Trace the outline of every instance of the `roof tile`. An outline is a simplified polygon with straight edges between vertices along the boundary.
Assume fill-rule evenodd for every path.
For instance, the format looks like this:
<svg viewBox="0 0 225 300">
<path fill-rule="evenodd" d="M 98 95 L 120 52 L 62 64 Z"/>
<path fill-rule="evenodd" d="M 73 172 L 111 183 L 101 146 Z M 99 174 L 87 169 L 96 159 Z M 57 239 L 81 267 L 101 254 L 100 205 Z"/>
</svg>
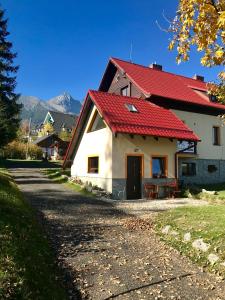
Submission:
<svg viewBox="0 0 225 300">
<path fill-rule="evenodd" d="M 91 98 L 107 123 L 114 133 L 124 133 L 155 136 L 160 137 L 165 137 L 196 141 L 200 139 L 194 134 L 192 130 L 185 125 L 174 113 L 167 109 L 162 108 L 146 100 L 128 97 L 96 91 L 90 91 L 89 94 Z M 126 104 L 132 104 L 137 108 L 138 112 L 130 112 L 126 106 Z"/>
<path fill-rule="evenodd" d="M 150 96 L 153 95 L 176 100 L 210 107 L 225 110 L 225 105 L 217 103 L 213 103 L 208 100 L 205 96 L 198 93 L 194 91 L 196 90 L 206 92 L 207 90 L 207 83 L 198 80 L 175 74 L 163 71 L 153 69 L 149 67 L 144 66 L 132 63 L 115 58 L 111 58 L 111 62 L 124 71 L 129 78 L 135 83 L 146 96 Z"/>
</svg>

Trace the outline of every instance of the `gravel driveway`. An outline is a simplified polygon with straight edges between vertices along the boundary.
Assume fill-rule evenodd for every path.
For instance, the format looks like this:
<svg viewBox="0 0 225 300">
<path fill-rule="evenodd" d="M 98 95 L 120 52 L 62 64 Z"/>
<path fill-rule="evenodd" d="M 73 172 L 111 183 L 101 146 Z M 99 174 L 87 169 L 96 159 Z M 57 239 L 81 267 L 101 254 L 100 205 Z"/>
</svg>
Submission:
<svg viewBox="0 0 225 300">
<path fill-rule="evenodd" d="M 40 220 L 43 224 L 56 253 L 58 264 L 64 271 L 70 299 L 86 298 L 98 300 L 115 299 L 180 299 L 184 300 L 207 299 L 224 299 L 225 291 L 224 284 L 216 276 L 205 273 L 187 259 L 181 256 L 174 250 L 164 245 L 156 236 L 151 228 L 151 219 L 141 222 L 137 218 L 117 209 L 110 203 L 82 196 L 62 185 L 53 183 L 37 169 L 11 169 L 12 174 L 26 198 L 41 214 Z M 78 287 L 80 295 L 75 291 Z"/>
</svg>

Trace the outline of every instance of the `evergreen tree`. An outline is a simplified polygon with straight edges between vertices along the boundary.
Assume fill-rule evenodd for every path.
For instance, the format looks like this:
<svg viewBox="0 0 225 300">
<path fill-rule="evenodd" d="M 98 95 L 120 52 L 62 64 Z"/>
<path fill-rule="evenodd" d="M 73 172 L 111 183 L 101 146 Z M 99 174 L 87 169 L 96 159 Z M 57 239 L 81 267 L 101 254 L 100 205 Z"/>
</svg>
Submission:
<svg viewBox="0 0 225 300">
<path fill-rule="evenodd" d="M 4 10 L 0 9 L 0 149 L 16 137 L 19 126 L 19 114 L 21 107 L 17 102 L 19 95 L 15 93 L 16 81 L 16 77 L 15 75 L 18 69 L 18 67 L 13 64 L 16 54 L 12 52 L 12 43 L 7 40 L 9 33 L 7 30 L 7 19 L 4 18 Z"/>
</svg>

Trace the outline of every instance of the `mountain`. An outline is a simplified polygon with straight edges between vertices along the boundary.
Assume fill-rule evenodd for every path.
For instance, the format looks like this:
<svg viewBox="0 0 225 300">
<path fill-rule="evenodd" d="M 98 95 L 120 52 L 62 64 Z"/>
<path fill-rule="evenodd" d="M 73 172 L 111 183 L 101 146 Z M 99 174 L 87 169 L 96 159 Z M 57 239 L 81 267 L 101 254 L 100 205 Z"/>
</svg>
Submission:
<svg viewBox="0 0 225 300">
<path fill-rule="evenodd" d="M 65 113 L 79 114 L 80 109 L 81 107 L 81 103 L 78 101 L 73 99 L 70 94 L 66 93 L 63 93 L 63 94 L 53 98 L 47 101 L 47 104 L 54 110 Z"/>
<path fill-rule="evenodd" d="M 23 107 L 21 113 L 21 118 L 22 120 L 31 118 L 32 124 L 32 125 L 36 125 L 42 123 L 44 120 L 45 116 L 47 113 L 47 111 L 51 110 L 65 113 L 78 115 L 80 111 L 81 107 L 81 102 L 77 100 L 73 99 L 71 95 L 65 92 L 63 94 L 50 99 L 48 101 L 44 101 L 36 97 L 32 96 L 20 96 L 18 102 L 23 104 Z"/>
</svg>

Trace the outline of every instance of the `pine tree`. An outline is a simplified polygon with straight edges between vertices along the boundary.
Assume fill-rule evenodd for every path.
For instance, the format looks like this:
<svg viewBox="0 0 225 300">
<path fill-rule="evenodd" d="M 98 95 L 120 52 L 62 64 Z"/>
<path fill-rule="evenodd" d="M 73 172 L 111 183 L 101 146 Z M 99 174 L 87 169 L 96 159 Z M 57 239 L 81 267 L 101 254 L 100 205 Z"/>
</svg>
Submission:
<svg viewBox="0 0 225 300">
<path fill-rule="evenodd" d="M 17 102 L 19 95 L 15 93 L 16 81 L 16 75 L 18 67 L 13 64 L 16 54 L 12 52 L 12 43 L 7 40 L 9 33 L 7 30 L 7 19 L 4 18 L 4 10 L 0 9 L 0 148 L 4 147 L 7 143 L 11 141 L 16 137 L 19 126 L 19 114 L 21 107 Z"/>
</svg>

